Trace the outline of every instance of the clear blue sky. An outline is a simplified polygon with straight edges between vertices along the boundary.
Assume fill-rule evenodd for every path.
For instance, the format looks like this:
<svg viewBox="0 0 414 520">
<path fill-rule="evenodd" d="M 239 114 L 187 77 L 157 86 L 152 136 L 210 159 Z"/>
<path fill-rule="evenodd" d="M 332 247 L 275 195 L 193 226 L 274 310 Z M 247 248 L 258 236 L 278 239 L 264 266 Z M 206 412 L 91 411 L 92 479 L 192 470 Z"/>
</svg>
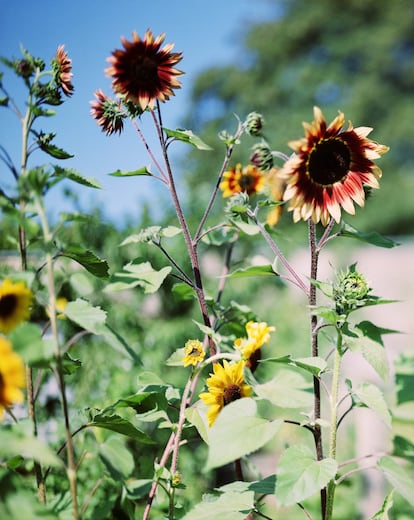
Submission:
<svg viewBox="0 0 414 520">
<path fill-rule="evenodd" d="M 192 83 L 196 75 L 204 69 L 217 64 L 238 63 L 243 64 L 244 56 L 240 51 L 243 38 L 251 23 L 265 20 L 275 16 L 275 2 L 271 0 L 154 0 L 84 1 L 58 2 L 50 0 L 2 1 L 0 24 L 0 54 L 9 58 L 20 57 L 20 43 L 34 55 L 41 57 L 47 62 L 52 58 L 59 44 L 64 44 L 73 63 L 75 94 L 71 99 L 58 108 L 58 116 L 44 122 L 43 131 L 57 131 L 55 144 L 74 154 L 74 158 L 59 163 L 78 170 L 84 176 L 97 178 L 104 189 L 94 190 L 81 187 L 79 191 L 83 210 L 87 210 L 89 204 L 100 205 L 110 219 L 119 221 L 126 215 L 139 215 L 139 203 L 155 190 L 159 191 L 163 186 L 153 179 L 141 178 L 118 179 L 106 175 L 116 169 L 131 170 L 147 165 L 149 161 L 132 129 L 121 136 L 106 137 L 88 113 L 95 89 L 101 88 L 110 96 L 110 81 L 104 74 L 106 59 L 114 49 L 121 46 L 120 35 L 130 39 L 133 29 L 143 36 L 148 27 L 156 34 L 166 33 L 165 43 L 175 42 L 174 50 L 183 52 L 183 58 L 178 67 L 186 73 L 180 77 L 182 87 L 163 107 L 164 125 L 171 128 L 179 127 L 181 114 L 185 113 Z M 3 108 L 0 112 L 0 141 L 12 154 L 19 164 L 20 129 L 18 120 Z M 52 190 L 48 203 L 52 208 L 64 209 L 59 191 Z M 0 181 L 3 188 L 10 176 L 0 162 Z M 47 161 L 45 154 L 34 154 L 31 166 Z M 7 87 L 10 73 L 3 80 Z M 2 64 L 0 70 L 6 70 Z"/>
</svg>

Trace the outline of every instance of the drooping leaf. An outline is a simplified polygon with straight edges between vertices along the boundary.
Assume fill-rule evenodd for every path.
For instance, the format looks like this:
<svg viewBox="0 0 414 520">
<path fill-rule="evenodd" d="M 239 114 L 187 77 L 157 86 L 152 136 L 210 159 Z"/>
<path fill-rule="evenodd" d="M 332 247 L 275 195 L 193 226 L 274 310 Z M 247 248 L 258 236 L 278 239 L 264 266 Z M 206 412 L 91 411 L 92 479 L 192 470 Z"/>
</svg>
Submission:
<svg viewBox="0 0 414 520">
<path fill-rule="evenodd" d="M 226 276 L 229 278 L 256 277 L 266 277 L 271 276 L 269 277 L 279 276 L 278 272 L 275 272 L 272 265 L 268 263 L 268 265 L 253 266 L 245 268 L 238 269 Z"/>
<path fill-rule="evenodd" d="M 366 243 L 381 247 L 388 248 L 392 248 L 399 245 L 398 243 L 388 238 L 384 237 L 378 233 L 374 231 L 368 232 L 361 232 L 356 229 L 350 225 L 343 221 L 339 232 L 339 236 L 354 238 Z"/>
<path fill-rule="evenodd" d="M 326 458 L 320 461 L 315 460 L 313 452 L 306 445 L 297 445 L 286 449 L 282 454 L 278 465 L 276 489 L 276 497 L 281 505 L 291 505 L 302 501 L 314 495 L 327 485 L 329 481 L 334 478 L 337 470 L 337 463 L 334 459 Z"/>
<path fill-rule="evenodd" d="M 113 172 L 108 174 L 108 175 L 118 177 L 123 177 L 138 176 L 147 175 L 151 176 L 152 174 L 149 167 L 145 166 L 141 168 L 136 170 L 130 171 L 123 171 L 119 170 L 119 169 Z"/>
<path fill-rule="evenodd" d="M 207 470 L 222 466 L 228 463 L 238 459 L 259 449 L 272 439 L 283 423 L 281 420 L 269 421 L 256 415 L 257 410 L 257 406 L 254 400 L 249 398 L 243 398 L 229 404 L 222 409 L 213 425 L 208 432 L 209 453 L 206 465 Z M 243 435 L 239 434 L 243 431 Z"/>
<path fill-rule="evenodd" d="M 397 462 L 398 459 L 390 456 L 383 456 L 377 463 L 377 467 L 383 472 L 385 477 L 398 493 L 404 497 L 413 507 L 414 505 L 414 495 L 413 491 L 414 487 L 414 469 L 411 465 L 411 470 L 410 472 Z"/>
<path fill-rule="evenodd" d="M 143 444 L 154 444 L 154 440 L 144 432 L 135 427 L 132 423 L 116 414 L 106 415 L 98 414 L 94 416 L 92 421 L 88 422 L 86 426 L 91 427 L 97 427 L 116 432 L 131 438 Z"/>
<path fill-rule="evenodd" d="M 101 458 L 109 472 L 109 473 L 114 480 L 125 480 L 132 472 L 134 468 L 134 460 L 132 454 L 125 446 L 125 444 L 121 438 L 115 436 L 111 436 L 99 445 L 99 453 Z"/>
<path fill-rule="evenodd" d="M 391 427 L 391 415 L 390 413 L 382 392 L 376 385 L 369 383 L 362 383 L 356 389 L 352 390 L 352 394 L 357 403 L 364 405 L 377 413 L 378 415 L 388 427 Z"/>
<path fill-rule="evenodd" d="M 100 327 L 106 320 L 106 312 L 99 307 L 95 307 L 85 300 L 78 298 L 76 301 L 67 303 L 63 313 L 67 318 L 86 330 L 95 334 L 100 334 L 102 329 Z"/>
<path fill-rule="evenodd" d="M 91 177 L 87 178 L 83 176 L 75 170 L 70 168 L 63 168 L 59 166 L 55 165 L 54 167 L 54 176 L 71 180 L 81 185 L 86 186 L 92 188 L 101 189 L 100 183 L 95 179 Z"/>
<path fill-rule="evenodd" d="M 153 268 L 150 262 L 137 259 L 134 261 L 129 263 L 124 267 L 124 271 L 116 273 L 110 277 L 110 283 L 104 290 L 109 292 L 130 289 L 138 286 L 143 288 L 145 294 L 155 293 L 159 288 L 172 269 L 170 266 L 162 268 L 158 271 Z"/>
<path fill-rule="evenodd" d="M 83 250 L 82 248 L 71 246 L 64 250 L 59 253 L 60 255 L 71 259 L 77 262 L 85 268 L 89 272 L 95 276 L 101 278 L 107 278 L 109 275 L 109 267 L 107 261 L 103 260 L 96 256 L 93 252 L 88 250 Z"/>
<path fill-rule="evenodd" d="M 183 142 L 190 144 L 200 150 L 212 150 L 212 148 L 204 142 L 190 130 L 180 129 L 173 130 L 165 128 L 163 129 L 167 136 Z"/>
</svg>

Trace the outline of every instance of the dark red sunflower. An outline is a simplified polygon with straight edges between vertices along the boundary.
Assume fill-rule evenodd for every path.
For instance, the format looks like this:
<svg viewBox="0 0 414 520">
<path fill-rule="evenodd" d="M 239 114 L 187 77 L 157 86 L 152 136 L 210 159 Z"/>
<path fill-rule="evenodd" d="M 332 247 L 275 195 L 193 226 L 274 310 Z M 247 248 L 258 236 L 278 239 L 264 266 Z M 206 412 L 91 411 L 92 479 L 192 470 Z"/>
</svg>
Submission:
<svg viewBox="0 0 414 520">
<path fill-rule="evenodd" d="M 328 127 L 322 112 L 318 107 L 314 107 L 314 122 L 303 124 L 305 131 L 305 138 L 290 142 L 289 146 L 296 152 L 284 165 L 279 174 L 287 183 L 283 199 L 290 202 L 289 210 L 293 212 L 294 221 L 313 219 L 314 224 L 320 222 L 326 226 L 332 216 L 338 223 L 341 218 L 341 208 L 351 214 L 355 213 L 354 202 L 362 207 L 366 201 L 364 187 L 379 188 L 378 180 L 381 176 L 381 171 L 373 161 L 388 151 L 388 147 L 366 138 L 373 129 L 368 127 L 353 128 L 351 123 L 344 130 L 345 118 L 341 111 Z"/>
<path fill-rule="evenodd" d="M 174 94 L 173 89 L 180 88 L 180 82 L 175 77 L 184 73 L 174 67 L 182 58 L 182 53 L 172 53 L 174 44 L 166 44 L 161 50 L 160 48 L 165 38 L 165 32 L 155 39 L 152 31 L 148 29 L 145 34 L 144 40 L 140 38 L 137 33 L 133 31 L 132 42 L 122 37 L 121 39 L 124 49 L 116 49 L 107 60 L 111 64 L 106 70 L 107 75 L 113 79 L 112 86 L 115 92 L 125 97 L 125 99 L 141 106 L 143 111 L 147 108 L 153 109 L 156 100 L 165 101 Z"/>
<path fill-rule="evenodd" d="M 53 60 L 53 67 L 55 78 L 56 84 L 62 88 L 62 90 L 66 96 L 71 96 L 74 91 L 74 87 L 71 81 L 73 76 L 72 69 L 72 60 L 68 58 L 68 54 L 64 49 L 64 45 L 60 45 L 57 50 L 57 51 Z"/>
</svg>

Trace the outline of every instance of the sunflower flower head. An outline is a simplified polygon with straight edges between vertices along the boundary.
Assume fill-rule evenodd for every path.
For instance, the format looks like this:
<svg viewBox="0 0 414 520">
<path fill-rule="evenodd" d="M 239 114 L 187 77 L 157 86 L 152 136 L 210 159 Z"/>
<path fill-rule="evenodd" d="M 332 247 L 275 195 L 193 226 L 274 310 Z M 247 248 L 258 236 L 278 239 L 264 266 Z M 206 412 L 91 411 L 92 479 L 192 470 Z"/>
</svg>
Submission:
<svg viewBox="0 0 414 520">
<path fill-rule="evenodd" d="M 102 128 L 100 129 L 108 135 L 108 136 L 114 133 L 121 133 L 123 129 L 123 119 L 127 116 L 122 109 L 121 102 L 113 100 L 104 94 L 102 90 L 99 89 L 94 92 L 96 99 L 90 102 L 91 106 L 90 115 L 97 120 L 97 124 Z"/>
<path fill-rule="evenodd" d="M 9 279 L 5 279 L 0 286 L 0 331 L 5 333 L 9 332 L 16 327 L 19 323 L 28 319 L 30 315 L 30 309 L 33 297 L 29 288 L 27 288 L 24 282 L 13 282 Z"/>
<path fill-rule="evenodd" d="M 105 73 L 112 78 L 112 86 L 114 91 L 124 97 L 124 99 L 140 106 L 142 110 L 149 108 L 153 111 L 156 100 L 164 102 L 174 93 L 173 89 L 181 88 L 177 76 L 184 73 L 174 67 L 182 58 L 182 53 L 171 52 L 174 46 L 173 44 L 167 44 L 161 49 L 165 37 L 164 33 L 155 38 L 152 31 L 148 29 L 143 39 L 134 31 L 132 35 L 132 42 L 122 36 L 123 49 L 115 49 L 107 60 L 110 64 Z"/>
<path fill-rule="evenodd" d="M 23 362 L 19 355 L 12 350 L 12 345 L 7 339 L 0 335 L 0 420 L 3 416 L 4 409 L 7 409 L 15 403 L 22 403 L 24 398 L 22 390 L 25 385 L 25 372 Z"/>
<path fill-rule="evenodd" d="M 68 58 L 68 54 L 64 49 L 64 45 L 60 45 L 57 50 L 55 56 L 52 61 L 52 67 L 54 75 L 55 82 L 62 90 L 65 95 L 69 97 L 74 93 L 74 87 L 72 83 L 72 79 L 73 75 L 72 70 L 72 60 Z"/>
<path fill-rule="evenodd" d="M 265 322 L 259 322 L 249 321 L 246 325 L 247 338 L 237 338 L 234 343 L 235 348 L 241 352 L 242 357 L 246 362 L 246 366 L 253 372 L 254 372 L 261 357 L 261 352 L 260 350 L 262 346 L 270 341 L 270 332 L 274 332 L 276 327 L 270 326 Z"/>
<path fill-rule="evenodd" d="M 248 397 L 252 395 L 252 390 L 250 386 L 245 383 L 243 371 L 245 361 L 240 361 L 231 365 L 227 360 L 223 360 L 223 365 L 216 363 L 213 366 L 213 372 L 206 381 L 208 392 L 204 392 L 199 395 L 200 399 L 209 407 L 207 414 L 208 425 L 212 426 L 221 410 L 229 403 L 244 397 Z"/>
<path fill-rule="evenodd" d="M 328 127 L 322 112 L 318 107 L 314 107 L 314 122 L 304 123 L 305 137 L 288 144 L 297 153 L 287 160 L 279 174 L 285 178 L 287 185 L 284 195 L 284 201 L 290 201 L 289 211 L 293 211 L 293 222 L 311 219 L 315 223 L 321 222 L 325 227 L 332 217 L 338 223 L 341 218 L 341 208 L 349 214 L 355 214 L 354 202 L 362 207 L 365 202 L 365 188 L 379 188 L 378 180 L 381 176 L 381 171 L 373 161 L 388 151 L 388 147 L 378 144 L 367 137 L 373 128 L 363 127 L 354 128 L 350 122 L 346 129 L 344 115 L 341 111 Z"/>
<path fill-rule="evenodd" d="M 224 172 L 222 181 L 220 184 L 220 188 L 223 192 L 223 197 L 228 197 L 238 193 L 245 193 L 249 196 L 258 193 L 262 191 L 264 186 L 264 176 L 257 166 L 250 164 L 243 168 L 239 162 L 235 167 L 230 167 L 229 170 Z"/>
<path fill-rule="evenodd" d="M 184 350 L 185 355 L 183 359 L 183 363 L 184 367 L 191 365 L 195 366 L 203 360 L 205 356 L 205 351 L 202 343 L 198 340 L 188 340 L 185 345 Z"/>
</svg>

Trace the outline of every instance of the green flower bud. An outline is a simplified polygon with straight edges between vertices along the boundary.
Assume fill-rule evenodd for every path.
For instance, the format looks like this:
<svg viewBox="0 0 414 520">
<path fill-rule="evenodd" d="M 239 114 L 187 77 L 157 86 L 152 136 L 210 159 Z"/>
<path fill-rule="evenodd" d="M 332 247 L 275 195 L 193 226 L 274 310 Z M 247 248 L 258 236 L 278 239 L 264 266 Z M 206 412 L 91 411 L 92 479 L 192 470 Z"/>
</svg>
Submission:
<svg viewBox="0 0 414 520">
<path fill-rule="evenodd" d="M 245 122 L 246 126 L 246 131 L 249 135 L 254 136 L 262 136 L 262 131 L 264 124 L 264 118 L 260 113 L 252 112 L 248 114 Z"/>
<path fill-rule="evenodd" d="M 356 264 L 354 264 L 349 267 L 348 272 L 339 274 L 333 289 L 334 300 L 338 314 L 349 314 L 352 310 L 365 305 L 370 289 L 363 275 L 356 271 Z"/>
<path fill-rule="evenodd" d="M 255 144 L 252 148 L 252 153 L 249 160 L 251 164 L 253 164 L 258 168 L 263 171 L 267 171 L 271 169 L 274 165 L 272 152 L 270 148 L 267 143 L 263 141 L 263 142 Z"/>
</svg>

